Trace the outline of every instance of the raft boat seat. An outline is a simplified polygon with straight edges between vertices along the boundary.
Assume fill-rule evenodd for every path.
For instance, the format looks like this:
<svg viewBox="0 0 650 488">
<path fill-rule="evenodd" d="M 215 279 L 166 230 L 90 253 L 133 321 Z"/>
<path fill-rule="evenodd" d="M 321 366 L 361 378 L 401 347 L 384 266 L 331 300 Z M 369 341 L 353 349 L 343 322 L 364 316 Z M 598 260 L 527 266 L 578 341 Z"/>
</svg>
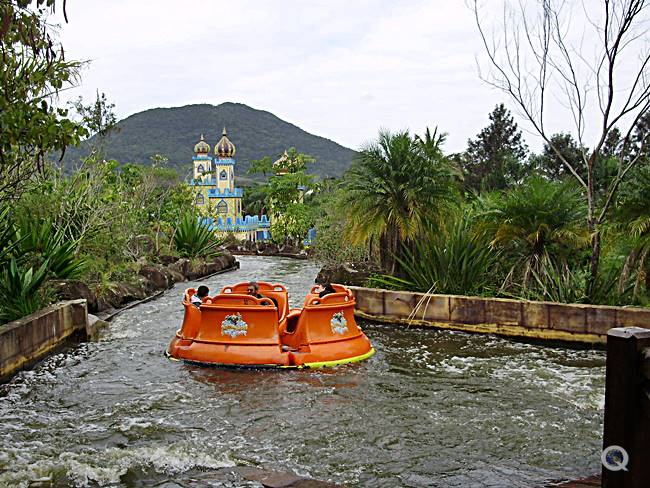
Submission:
<svg viewBox="0 0 650 488">
<path fill-rule="evenodd" d="M 205 303 L 199 308 L 192 305 L 189 300 L 195 290 L 190 288 L 184 295 L 185 319 L 168 352 L 171 357 L 192 362 L 208 362 L 216 364 L 265 365 L 287 364 L 287 358 L 282 355 L 278 329 L 278 312 L 270 298 L 259 298 L 241 294 L 222 294 L 207 298 L 213 303 Z M 250 328 L 245 324 L 256 324 Z"/>
<path fill-rule="evenodd" d="M 288 293 L 285 287 L 280 284 L 274 284 L 266 282 L 258 282 L 259 286 L 259 292 L 264 296 L 272 299 L 278 310 L 278 318 L 281 323 L 288 314 L 289 314 Z M 221 289 L 221 294 L 247 294 L 248 282 L 244 282 L 231 286 L 227 286 Z"/>
</svg>

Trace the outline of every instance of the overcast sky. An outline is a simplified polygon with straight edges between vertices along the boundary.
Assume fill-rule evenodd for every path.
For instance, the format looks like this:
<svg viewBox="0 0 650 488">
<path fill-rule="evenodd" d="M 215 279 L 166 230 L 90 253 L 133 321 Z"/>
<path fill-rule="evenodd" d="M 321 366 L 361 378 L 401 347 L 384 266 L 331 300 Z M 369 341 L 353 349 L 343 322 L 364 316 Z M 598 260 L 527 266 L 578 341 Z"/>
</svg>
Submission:
<svg viewBox="0 0 650 488">
<path fill-rule="evenodd" d="M 421 130 L 436 126 L 449 134 L 446 151 L 460 151 L 488 122 L 488 114 L 500 101 L 514 109 L 511 100 L 479 79 L 476 58 L 484 56 L 472 14 L 463 0 L 350 1 L 328 0 L 270 1 L 254 0 L 223 1 L 67 0 L 68 24 L 62 24 L 61 37 L 68 59 L 90 60 L 80 87 L 68 91 L 64 97 L 93 99 L 97 89 L 115 103 L 119 118 L 153 107 L 169 107 L 197 103 L 239 102 L 268 111 L 312 133 L 330 138 L 353 149 L 375 137 L 379 128 Z M 532 134 L 524 133 L 530 147 L 539 148 L 541 144 Z M 558 130 L 563 129 L 561 119 L 557 118 Z"/>
</svg>

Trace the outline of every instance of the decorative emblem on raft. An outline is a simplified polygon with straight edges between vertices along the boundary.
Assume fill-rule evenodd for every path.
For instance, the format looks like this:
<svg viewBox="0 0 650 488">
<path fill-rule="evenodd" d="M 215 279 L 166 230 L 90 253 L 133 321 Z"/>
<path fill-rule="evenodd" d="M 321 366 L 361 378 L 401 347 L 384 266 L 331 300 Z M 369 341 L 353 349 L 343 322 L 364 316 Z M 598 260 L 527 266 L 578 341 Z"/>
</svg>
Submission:
<svg viewBox="0 0 650 488">
<path fill-rule="evenodd" d="M 221 329 L 222 335 L 227 335 L 233 338 L 241 335 L 245 336 L 247 333 L 248 324 L 241 318 L 241 313 L 236 313 L 238 314 L 227 315 L 221 324 Z"/>
<path fill-rule="evenodd" d="M 347 324 L 347 320 L 345 319 L 343 311 L 333 314 L 331 321 L 331 329 L 333 333 L 341 334 L 345 334 L 348 330 Z"/>
</svg>

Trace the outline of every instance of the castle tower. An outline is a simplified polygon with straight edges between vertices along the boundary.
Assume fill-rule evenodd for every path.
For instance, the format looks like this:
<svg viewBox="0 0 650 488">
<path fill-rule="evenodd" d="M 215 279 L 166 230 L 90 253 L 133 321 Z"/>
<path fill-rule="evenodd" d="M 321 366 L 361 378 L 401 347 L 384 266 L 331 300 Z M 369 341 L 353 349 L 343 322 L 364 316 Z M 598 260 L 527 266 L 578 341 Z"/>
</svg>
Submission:
<svg viewBox="0 0 650 488">
<path fill-rule="evenodd" d="M 199 142 L 194 147 L 195 156 L 193 158 L 193 176 L 194 180 L 201 180 L 212 171 L 212 160 L 209 155 L 210 147 L 205 141 L 202 133 Z"/>
<path fill-rule="evenodd" d="M 209 223 L 216 232 L 231 233 L 240 239 L 257 240 L 264 240 L 269 238 L 269 230 L 270 223 L 267 217 L 249 216 L 243 217 L 241 201 L 244 189 L 235 187 L 234 172 L 236 147 L 228 138 L 225 126 L 221 138 L 214 148 L 214 159 L 210 155 L 210 146 L 206 143 L 202 134 L 199 141 L 194 148 L 195 155 L 193 159 L 193 178 L 190 183 L 194 196 L 195 206 L 201 210 L 205 221 Z"/>
<path fill-rule="evenodd" d="M 239 218 L 241 221 L 241 198 L 243 195 L 243 190 L 235 187 L 234 180 L 234 170 L 235 162 L 234 157 L 236 150 L 235 145 L 228 139 L 226 128 L 224 127 L 221 138 L 214 148 L 215 155 L 214 164 L 214 174 L 216 178 L 216 190 L 215 195 L 210 198 L 216 197 L 216 209 L 217 217 L 226 220 L 230 218 L 233 223 Z"/>
</svg>

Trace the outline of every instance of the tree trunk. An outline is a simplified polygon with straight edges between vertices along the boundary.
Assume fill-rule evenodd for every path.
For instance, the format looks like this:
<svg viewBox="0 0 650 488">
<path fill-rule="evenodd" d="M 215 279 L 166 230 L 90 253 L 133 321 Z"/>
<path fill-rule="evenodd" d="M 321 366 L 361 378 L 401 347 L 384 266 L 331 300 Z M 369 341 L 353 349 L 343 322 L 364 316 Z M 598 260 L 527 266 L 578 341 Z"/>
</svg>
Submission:
<svg viewBox="0 0 650 488">
<path fill-rule="evenodd" d="M 591 246 L 592 250 L 590 264 L 590 274 L 587 286 L 587 296 L 591 299 L 595 290 L 598 274 L 600 251 L 600 230 L 596 228 L 597 224 L 595 214 L 595 198 L 593 173 L 597 155 L 593 151 L 587 163 L 587 177 L 588 223 L 588 230 L 591 236 Z"/>
<path fill-rule="evenodd" d="M 593 232 L 591 244 L 592 248 L 592 252 L 590 266 L 590 274 L 588 294 L 589 298 L 593 298 L 593 294 L 595 291 L 596 286 L 598 277 L 599 261 L 600 253 L 601 246 L 600 231 Z"/>
</svg>

